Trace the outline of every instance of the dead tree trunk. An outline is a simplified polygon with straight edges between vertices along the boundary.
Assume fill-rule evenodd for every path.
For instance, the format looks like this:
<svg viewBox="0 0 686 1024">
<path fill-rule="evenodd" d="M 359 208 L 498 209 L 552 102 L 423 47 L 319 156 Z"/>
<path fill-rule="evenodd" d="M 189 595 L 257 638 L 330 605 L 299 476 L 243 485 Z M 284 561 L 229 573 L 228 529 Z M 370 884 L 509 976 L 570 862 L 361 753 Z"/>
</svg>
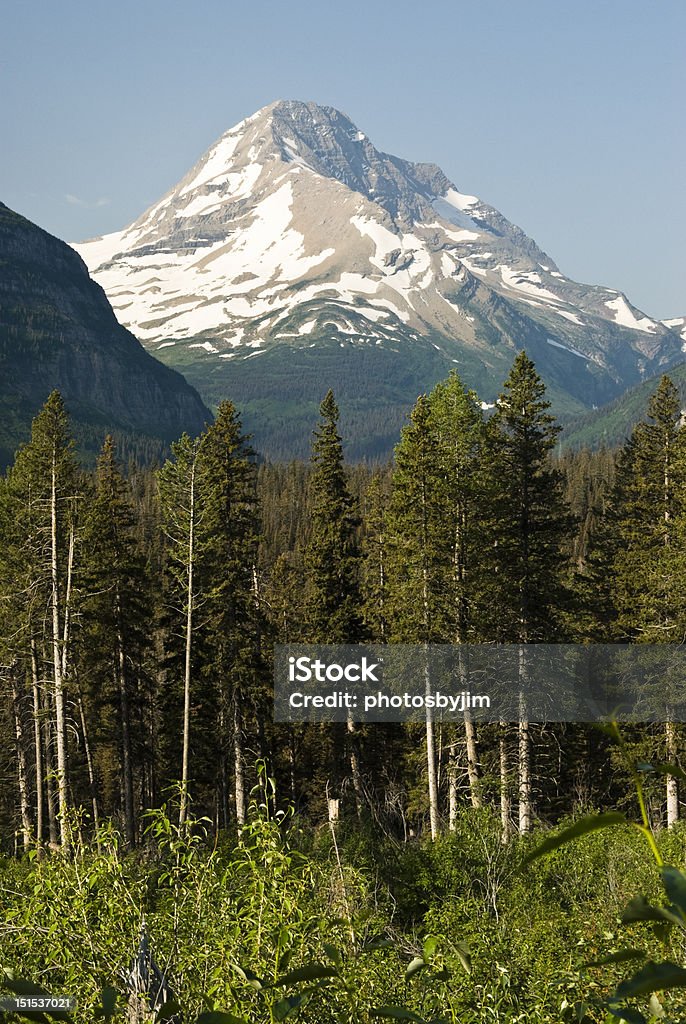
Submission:
<svg viewBox="0 0 686 1024">
<path fill-rule="evenodd" d="M 193 618 L 195 599 L 194 586 L 196 510 L 196 456 L 192 461 L 189 492 L 189 517 L 186 578 L 186 623 L 184 673 L 184 703 L 181 794 L 179 820 L 180 825 L 184 825 L 188 812 L 189 758 L 190 740 L 191 667 L 192 661 Z"/>
<path fill-rule="evenodd" d="M 69 845 L 68 809 L 69 805 L 68 752 L 63 664 L 62 657 L 61 603 L 59 583 L 58 514 L 57 481 L 57 452 L 54 448 L 52 459 L 51 482 L 51 588 L 52 642 L 54 685 L 56 750 L 57 754 L 57 790 L 59 814 L 60 846 L 65 850 Z"/>
<path fill-rule="evenodd" d="M 41 707 L 39 683 L 37 654 L 35 641 L 32 636 L 31 643 L 31 670 L 32 692 L 32 713 L 34 741 L 35 774 L 36 786 L 36 843 L 40 850 L 44 837 L 43 815 L 44 811 L 44 769 L 42 751 L 41 722 Z"/>
<path fill-rule="evenodd" d="M 508 728 L 506 722 L 501 721 L 499 727 L 499 751 L 500 787 L 501 836 L 504 843 L 508 842 L 511 834 L 511 812 L 509 756 L 508 743 Z"/>
<path fill-rule="evenodd" d="M 677 778 L 668 774 L 666 784 L 667 812 L 667 828 L 672 828 L 679 819 L 679 791 Z M 669 721 L 665 725 L 665 733 L 667 760 L 670 764 L 674 764 L 678 757 L 678 740 L 676 723 Z"/>
<path fill-rule="evenodd" d="M 13 664 L 9 669 L 15 732 L 15 740 L 17 763 L 17 779 L 19 792 L 23 847 L 26 853 L 30 848 L 32 827 L 28 790 L 27 767 L 27 760 L 23 722 L 23 712 L 21 694 L 18 679 L 17 665 Z"/>
<path fill-rule="evenodd" d="M 116 672 L 120 702 L 122 770 L 123 806 L 124 811 L 126 843 L 129 848 L 134 847 L 136 840 L 134 805 L 132 759 L 131 726 L 129 702 L 129 691 L 122 621 L 121 596 L 117 591 L 116 598 L 117 636 L 117 649 Z"/>
<path fill-rule="evenodd" d="M 246 821 L 246 793 L 244 764 L 242 717 L 240 711 L 238 695 L 234 695 L 234 724 L 233 733 L 236 813 L 237 822 L 241 827 Z"/>
</svg>

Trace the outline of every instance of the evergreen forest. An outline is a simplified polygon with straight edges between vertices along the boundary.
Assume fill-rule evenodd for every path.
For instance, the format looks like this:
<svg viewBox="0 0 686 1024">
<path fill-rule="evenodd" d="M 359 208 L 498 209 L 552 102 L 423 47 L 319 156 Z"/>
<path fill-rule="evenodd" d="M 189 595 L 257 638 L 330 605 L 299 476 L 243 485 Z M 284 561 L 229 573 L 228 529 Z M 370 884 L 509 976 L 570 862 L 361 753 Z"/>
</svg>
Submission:
<svg viewBox="0 0 686 1024">
<path fill-rule="evenodd" d="M 323 395 L 308 461 L 272 465 L 253 451 L 235 406 L 226 400 L 200 437 L 181 436 L 160 468 L 134 463 L 107 436 L 94 469 L 80 464 L 63 398 L 53 391 L 0 484 L 0 989 L 5 999 L 73 996 L 74 1009 L 5 1003 L 4 1019 L 247 1024 L 288 1020 L 326 1024 L 392 1019 L 422 1023 L 686 1021 L 686 830 L 680 796 L 683 726 L 471 721 L 373 724 L 274 723 L 272 669 L 274 644 L 683 644 L 686 633 L 686 439 L 678 390 L 666 375 L 651 398 L 646 416 L 619 449 L 563 451 L 543 384 L 527 354 L 518 353 L 494 409 L 485 410 L 455 372 L 416 401 L 388 465 L 346 463 L 335 394 Z"/>
</svg>

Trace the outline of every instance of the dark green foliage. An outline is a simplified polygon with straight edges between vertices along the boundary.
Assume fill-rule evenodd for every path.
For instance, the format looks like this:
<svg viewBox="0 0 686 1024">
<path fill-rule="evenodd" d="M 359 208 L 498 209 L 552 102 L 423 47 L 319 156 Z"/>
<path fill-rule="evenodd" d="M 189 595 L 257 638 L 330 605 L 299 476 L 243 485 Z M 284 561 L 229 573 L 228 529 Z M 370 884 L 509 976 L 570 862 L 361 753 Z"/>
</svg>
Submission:
<svg viewBox="0 0 686 1024">
<path fill-rule="evenodd" d="M 151 685 L 152 659 L 146 654 L 153 625 L 151 588 L 142 551 L 137 539 L 137 517 L 118 464 L 113 439 L 107 436 L 96 468 L 95 489 L 85 519 L 83 536 L 80 653 L 80 672 L 84 703 L 94 724 L 90 739 L 94 746 L 98 789 L 103 801 L 103 810 L 110 815 L 116 810 L 123 814 L 128 843 L 133 845 L 136 834 L 136 808 L 146 803 L 145 783 L 150 779 L 151 752 L 148 716 Z M 134 764 L 145 768 L 134 787 Z"/>
<path fill-rule="evenodd" d="M 561 472 L 549 463 L 559 430 L 545 396 L 545 388 L 530 359 L 522 351 L 516 358 L 488 427 L 487 451 L 485 462 L 490 498 L 486 503 L 485 530 L 486 552 L 482 601 L 489 614 L 488 638 L 514 642 L 554 642 L 562 637 L 562 610 L 567 598 L 564 586 L 565 549 L 573 524 L 563 496 Z"/>
<path fill-rule="evenodd" d="M 682 582 L 686 563 L 682 552 L 684 504 L 686 493 L 686 454 L 683 434 L 680 428 L 681 414 L 679 395 L 671 380 L 664 376 L 649 404 L 647 421 L 638 424 L 623 449 L 618 462 L 613 508 L 615 597 L 618 627 L 622 635 L 650 642 L 682 641 L 686 624 L 686 605 Z"/>
<path fill-rule="evenodd" d="M 357 537 L 358 516 L 349 489 L 343 458 L 342 442 L 337 427 L 339 415 L 333 392 L 329 390 L 320 407 L 321 420 L 315 429 L 312 450 L 312 476 L 310 482 L 310 507 L 311 529 L 306 555 L 307 577 L 307 628 L 309 641 L 315 643 L 354 643 L 360 641 L 362 627 L 360 609 L 359 574 L 359 549 Z"/>
</svg>

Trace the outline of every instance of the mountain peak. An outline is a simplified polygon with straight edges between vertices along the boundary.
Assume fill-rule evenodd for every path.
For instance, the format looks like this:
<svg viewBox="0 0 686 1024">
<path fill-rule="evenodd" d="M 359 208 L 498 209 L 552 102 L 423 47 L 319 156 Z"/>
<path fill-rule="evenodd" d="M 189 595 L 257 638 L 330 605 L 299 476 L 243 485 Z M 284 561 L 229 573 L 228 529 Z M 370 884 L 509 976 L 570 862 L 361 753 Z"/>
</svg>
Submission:
<svg viewBox="0 0 686 1024">
<path fill-rule="evenodd" d="M 625 387 L 681 357 L 681 340 L 675 330 L 641 314 L 619 293 L 571 282 L 523 231 L 477 197 L 461 191 L 435 164 L 411 162 L 379 151 L 349 117 L 332 107 L 294 100 L 279 100 L 261 109 L 222 135 L 173 189 L 125 230 L 75 246 L 109 297 L 121 321 L 162 358 L 178 366 L 201 388 L 211 380 L 211 401 L 222 396 L 220 382 L 258 373 L 252 367 L 278 349 L 281 359 L 296 351 L 310 362 L 331 345 L 364 360 L 372 349 L 393 353 L 402 342 L 413 359 L 446 371 L 456 363 L 468 382 L 491 401 L 516 349 L 525 346 L 544 372 L 547 368 L 574 410 L 604 402 Z"/>
</svg>

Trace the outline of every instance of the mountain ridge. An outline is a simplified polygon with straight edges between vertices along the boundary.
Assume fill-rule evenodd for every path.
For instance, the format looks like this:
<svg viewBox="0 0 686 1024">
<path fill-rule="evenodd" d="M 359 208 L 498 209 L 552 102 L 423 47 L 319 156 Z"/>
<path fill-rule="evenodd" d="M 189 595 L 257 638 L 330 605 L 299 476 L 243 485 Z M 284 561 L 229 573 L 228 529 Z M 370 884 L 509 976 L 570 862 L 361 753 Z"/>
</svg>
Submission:
<svg viewBox="0 0 686 1024">
<path fill-rule="evenodd" d="M 89 277 L 86 266 L 71 247 L 0 202 L 0 395 L 4 416 L 0 437 L 0 462 L 8 464 L 17 446 L 29 438 L 31 420 L 53 389 L 59 389 L 75 421 L 76 430 L 89 449 L 100 444 L 106 432 L 117 433 L 127 451 L 160 450 L 184 430 L 199 431 L 210 414 L 192 387 L 177 373 L 153 358 L 127 330 L 118 323 L 101 287 Z"/>
<path fill-rule="evenodd" d="M 281 406 L 296 397 L 310 406 L 332 384 L 353 403 L 352 417 L 367 415 L 360 402 L 386 404 L 391 420 L 399 422 L 418 394 L 455 366 L 485 400 L 492 400 L 517 351 L 525 347 L 537 364 L 559 408 L 570 414 L 604 403 L 644 378 L 681 361 L 683 342 L 677 330 L 643 314 L 618 290 L 578 284 L 561 273 L 552 259 L 496 209 L 457 188 L 436 164 L 411 162 L 379 151 L 348 117 L 333 108 L 296 101 L 276 101 L 226 131 L 175 186 L 124 230 L 74 246 L 108 295 L 117 316 L 158 358 L 181 369 L 209 403 L 230 396 L 245 408 L 247 425 L 268 448 L 280 431 Z M 392 393 L 382 394 L 370 384 L 364 397 L 358 393 L 363 364 L 385 373 Z M 294 371 L 321 367 L 311 375 L 314 392 L 304 394 Z M 266 398 L 281 379 L 282 397 Z"/>
</svg>

